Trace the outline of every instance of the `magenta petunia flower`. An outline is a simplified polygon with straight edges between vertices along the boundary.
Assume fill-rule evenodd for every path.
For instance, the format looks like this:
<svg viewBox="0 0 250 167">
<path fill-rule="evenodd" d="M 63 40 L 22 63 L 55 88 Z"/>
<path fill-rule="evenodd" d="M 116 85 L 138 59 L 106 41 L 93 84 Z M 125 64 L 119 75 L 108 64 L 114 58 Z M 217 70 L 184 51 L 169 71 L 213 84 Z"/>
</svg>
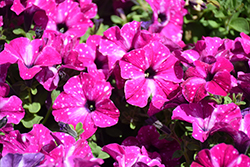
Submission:
<svg viewBox="0 0 250 167">
<path fill-rule="evenodd" d="M 177 150 L 181 149 L 179 144 L 175 140 L 171 141 L 169 141 L 165 139 L 159 139 L 160 135 L 154 126 L 150 125 L 146 125 L 148 126 L 143 126 L 138 132 L 137 136 L 135 137 L 131 136 L 125 139 L 122 143 L 122 145 L 129 146 L 136 146 L 140 147 L 144 146 L 147 150 L 150 158 L 155 159 L 158 157 L 161 161 L 166 167 L 170 167 L 175 166 L 180 164 L 179 159 L 179 158 L 172 158 L 173 153 Z M 158 154 L 159 156 L 156 155 Z"/>
<path fill-rule="evenodd" d="M 33 10 L 38 8 L 39 9 L 40 7 L 40 11 L 42 9 L 47 11 L 48 12 L 49 12 L 56 6 L 55 1 L 39 0 L 23 0 L 25 1 L 19 0 L 14 0 L 13 3 L 12 7 L 11 5 L 11 10 L 15 12 L 18 15 L 24 11 L 28 9 L 29 10 Z M 36 11 L 38 11 L 37 9 Z"/>
<path fill-rule="evenodd" d="M 3 145 L 3 148 L 2 155 L 6 155 L 8 153 L 18 153 L 22 154 L 27 153 L 36 153 L 40 152 L 43 146 L 50 143 L 52 139 L 54 138 L 50 135 L 51 131 L 42 125 L 38 124 L 36 124 L 32 127 L 34 128 L 29 132 L 25 134 L 20 134 L 20 132 L 18 130 L 12 131 L 7 134 L 3 136 L 0 136 L 0 143 L 4 144 Z"/>
<path fill-rule="evenodd" d="M 150 24 L 149 30 L 150 32 L 155 33 L 159 33 L 163 36 L 170 39 L 181 46 L 185 46 L 184 42 L 182 42 L 182 34 L 183 16 L 188 12 L 184 8 L 185 1 L 183 0 L 168 0 L 170 1 L 162 0 L 146 0 L 146 2 L 148 2 L 151 7 L 153 11 L 153 22 L 151 26 Z"/>
<path fill-rule="evenodd" d="M 106 145 L 101 149 L 106 152 L 114 158 L 117 162 L 113 163 L 114 167 L 140 166 L 145 167 L 164 167 L 164 165 L 158 160 L 149 158 L 148 154 L 146 150 L 146 149 L 142 146 L 141 150 L 139 147 L 135 146 L 125 146 L 114 143 L 115 144 L 110 144 Z"/>
<path fill-rule="evenodd" d="M 99 51 L 104 55 L 107 55 L 109 60 L 109 68 L 110 70 L 114 68 L 116 61 L 122 59 L 123 55 L 130 51 L 134 49 L 143 47 L 145 45 L 151 40 L 151 36 L 149 34 L 145 34 L 145 33 L 141 34 L 142 31 L 140 30 L 141 26 L 141 22 L 134 21 L 124 25 L 121 29 L 117 26 L 112 27 L 105 31 L 102 39 L 100 43 Z"/>
<path fill-rule="evenodd" d="M 91 167 L 93 166 L 97 167 L 103 163 L 103 159 L 95 158 L 92 153 L 87 141 L 84 139 L 80 139 L 77 141 L 71 136 L 67 134 L 59 132 L 55 132 L 50 135 L 54 137 L 54 141 L 46 145 L 42 148 L 43 152 L 45 155 L 46 159 L 41 166 L 47 167 L 48 166 L 77 166 L 82 165 L 87 167 Z"/>
<path fill-rule="evenodd" d="M 250 98 L 250 73 L 245 73 L 241 71 L 240 71 L 236 74 L 238 74 L 237 82 L 240 89 L 242 89 L 242 92 L 245 97 Z"/>
<path fill-rule="evenodd" d="M 186 79 L 182 84 L 182 92 L 187 101 L 192 102 L 197 102 L 201 100 L 206 96 L 208 95 L 208 92 L 212 94 L 218 95 L 225 96 L 228 94 L 231 89 L 231 76 L 230 72 L 234 69 L 233 65 L 226 59 L 222 57 L 218 57 L 216 62 L 212 63 L 211 65 L 197 60 L 193 63 L 195 67 L 189 67 L 185 73 L 186 75 Z"/>
<path fill-rule="evenodd" d="M 240 109 L 237 105 L 233 103 L 224 105 L 219 105 L 213 106 L 206 101 L 202 101 L 198 103 L 184 104 L 179 105 L 177 108 L 176 107 L 173 111 L 172 120 L 177 119 L 192 123 L 193 129 L 193 131 L 192 136 L 196 139 L 202 141 L 200 142 L 204 142 L 210 134 L 220 130 L 222 128 L 233 128 L 236 130 L 238 130 L 240 126 L 240 122 L 242 118 L 241 114 Z"/>
<path fill-rule="evenodd" d="M 5 82 L 7 74 L 8 68 L 9 68 L 9 64 L 7 63 L 8 64 L 4 64 L 0 65 L 0 97 L 4 97 L 8 95 L 9 93 L 10 88 L 8 84 Z"/>
<path fill-rule="evenodd" d="M 216 145 L 209 150 L 210 149 L 204 149 L 199 152 L 198 153 L 194 162 L 192 162 L 191 167 L 229 167 L 233 166 L 238 167 L 243 167 L 250 166 L 250 159 L 247 155 L 241 154 L 231 145 L 225 144 L 226 143 L 222 143 Z"/>
<path fill-rule="evenodd" d="M 147 45 L 143 48 L 134 50 L 124 55 L 124 56 L 119 63 L 121 71 L 121 77 L 126 80 L 124 92 L 125 92 L 125 97 L 128 103 L 141 107 L 145 107 L 148 103 L 148 99 L 152 94 L 152 104 L 157 108 L 161 108 L 165 101 L 172 96 L 171 93 L 178 89 L 180 81 L 182 83 L 182 68 L 179 66 L 177 58 L 176 58 L 170 53 L 169 49 L 162 44 L 158 42 L 154 41 Z"/>
<path fill-rule="evenodd" d="M 16 96 L 14 95 L 8 98 L 0 97 L 0 119 L 1 119 L 7 115 L 8 123 L 12 123 L 17 124 L 21 121 L 25 114 L 25 112 L 22 106 L 22 101 Z"/>
<path fill-rule="evenodd" d="M 0 53 L 1 61 L 0 59 L 0 64 L 11 63 L 11 64 L 16 63 L 18 64 L 20 75 L 22 79 L 26 80 L 31 79 L 40 71 L 41 71 L 43 66 L 52 66 L 57 64 L 61 64 L 61 57 L 59 53 L 52 47 L 44 44 L 42 40 L 38 39 L 31 41 L 27 38 L 21 37 L 19 38 L 13 39 L 9 44 L 5 44 L 5 49 Z"/>
<path fill-rule="evenodd" d="M 93 26 L 93 24 L 88 16 L 86 16 L 82 13 L 78 3 L 70 0 L 65 0 L 65 1 L 57 5 L 57 7 L 53 9 L 49 14 L 48 12 L 49 20 L 46 29 L 49 30 L 53 30 L 66 35 L 74 36 L 79 37 L 83 36 L 89 27 Z M 91 15 L 89 16 L 92 16 L 92 12 Z M 97 8 L 93 9 L 96 10 L 96 9 Z"/>
<path fill-rule="evenodd" d="M 64 91 L 57 98 L 53 106 L 53 111 L 52 113 L 56 121 L 61 121 L 76 126 L 78 122 L 82 122 L 84 131 L 82 135 L 87 138 L 94 134 L 98 126 L 99 127 L 108 127 L 114 125 L 118 122 L 119 115 L 119 111 L 112 102 L 109 98 L 111 94 L 111 85 L 107 82 L 102 79 L 96 78 L 89 74 L 85 73 L 81 73 L 79 76 L 71 77 L 68 81 L 64 86 Z"/>
</svg>

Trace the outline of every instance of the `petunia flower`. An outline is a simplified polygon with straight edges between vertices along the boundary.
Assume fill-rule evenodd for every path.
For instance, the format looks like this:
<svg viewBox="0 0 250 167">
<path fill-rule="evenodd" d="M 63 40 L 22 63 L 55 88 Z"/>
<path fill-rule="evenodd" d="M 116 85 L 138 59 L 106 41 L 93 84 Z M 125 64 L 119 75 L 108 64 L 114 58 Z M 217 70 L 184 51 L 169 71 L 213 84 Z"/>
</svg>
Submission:
<svg viewBox="0 0 250 167">
<path fill-rule="evenodd" d="M 57 32 L 62 34 L 62 33 L 66 36 L 68 35 L 73 36 L 80 37 L 84 35 L 88 28 L 89 27 L 93 26 L 93 24 L 90 19 L 90 18 L 85 16 L 84 13 L 82 13 L 78 3 L 70 0 L 65 0 L 65 1 L 57 5 L 49 14 L 49 20 L 47 25 L 46 30 L 52 30 L 57 31 Z"/>
<path fill-rule="evenodd" d="M 18 130 L 12 131 L 7 134 L 3 135 L 5 136 L 0 136 L 0 143 L 4 144 L 3 145 L 2 155 L 4 156 L 9 153 L 18 153 L 22 154 L 27 153 L 36 153 L 40 152 L 43 146 L 46 145 L 51 142 L 52 139 L 53 141 L 53 137 L 50 135 L 51 131 L 42 125 L 38 124 L 35 124 L 33 128 L 30 132 L 23 134 L 21 134 Z"/>
<path fill-rule="evenodd" d="M 230 72 L 234 69 L 233 65 L 227 59 L 222 57 L 218 57 L 214 63 L 210 64 L 205 63 L 198 60 L 197 60 L 193 63 L 194 65 L 193 67 L 189 67 L 185 73 L 186 77 L 186 79 L 182 84 L 182 92 L 184 96 L 188 102 L 197 102 L 201 100 L 210 93 L 216 95 L 226 96 L 229 92 L 231 89 L 231 76 Z"/>
<path fill-rule="evenodd" d="M 27 38 L 22 37 L 11 40 L 9 44 L 5 44 L 5 48 L 0 54 L 1 57 L 0 64 L 11 63 L 9 64 L 17 63 L 18 65 L 21 78 L 25 80 L 31 79 L 40 71 L 41 71 L 43 66 L 51 66 L 62 63 L 61 62 L 61 57 L 59 53 L 52 47 L 45 44 L 44 44 L 42 40 L 38 39 L 31 41 Z"/>
<path fill-rule="evenodd" d="M 183 16 L 188 12 L 184 8 L 185 1 L 181 0 L 173 0 L 169 1 L 163 0 L 146 0 L 146 2 L 148 2 L 151 7 L 153 11 L 153 22 L 151 26 L 150 24 L 149 31 L 153 33 L 158 33 L 163 36 L 164 36 L 169 39 L 170 39 L 181 46 L 181 47 L 185 46 L 184 42 L 182 42 L 182 34 Z"/>
<path fill-rule="evenodd" d="M 202 101 L 198 103 L 184 104 L 179 105 L 177 108 L 176 107 L 173 111 L 172 120 L 177 119 L 192 123 L 193 128 L 193 132 L 192 135 L 194 138 L 203 142 L 207 139 L 209 135 L 223 128 L 232 128 L 236 130 L 238 130 L 240 126 L 240 122 L 242 118 L 241 114 L 240 109 L 237 105 L 233 103 L 222 105 L 218 105 L 214 106 L 206 101 Z"/>
<path fill-rule="evenodd" d="M 141 22 L 134 21 L 124 25 L 121 29 L 117 26 L 112 27 L 105 31 L 103 34 L 102 41 L 101 39 L 99 50 L 103 55 L 108 56 L 109 66 L 109 70 L 113 69 L 117 60 L 120 60 L 123 56 L 123 55 L 132 50 L 138 48 L 140 48 L 146 45 L 151 39 L 151 35 L 146 33 L 144 33 L 140 30 L 141 26 Z"/>
<path fill-rule="evenodd" d="M 8 95 L 9 93 L 10 88 L 9 86 L 5 81 L 7 75 L 8 67 L 9 69 L 9 64 L 7 63 L 5 64 L 0 65 L 0 97 L 4 97 Z"/>
<path fill-rule="evenodd" d="M 41 153 L 28 153 L 24 154 L 14 153 L 8 153 L 8 154 L 1 158 L 0 162 L 0 166 L 12 167 L 25 166 L 30 166 L 35 167 L 39 166 L 39 163 L 44 159 L 44 155 Z"/>
<path fill-rule="evenodd" d="M 241 154 L 239 154 L 237 150 L 231 145 L 225 144 L 226 143 L 222 143 L 216 145 L 209 150 L 210 149 L 204 149 L 199 152 L 198 153 L 196 157 L 194 162 L 192 162 L 191 167 L 227 167 L 232 166 L 243 167 L 250 166 L 250 159 L 247 155 Z"/>
<path fill-rule="evenodd" d="M 54 166 L 54 165 L 59 166 L 83 166 L 81 165 L 88 167 L 97 167 L 103 163 L 103 159 L 95 158 L 92 153 L 87 141 L 84 139 L 80 139 L 77 141 L 71 136 L 67 134 L 59 132 L 53 132 L 55 133 L 51 133 L 51 135 L 54 139 L 54 141 L 46 145 L 42 148 L 42 151 L 45 155 L 46 159 L 41 166 L 41 167 Z"/>
<path fill-rule="evenodd" d="M 106 152 L 114 158 L 117 162 L 113 163 L 114 167 L 140 166 L 144 167 L 164 167 L 164 165 L 158 160 L 149 158 L 149 157 L 145 148 L 142 145 L 142 148 L 140 148 L 136 146 L 126 146 L 120 145 L 116 143 L 111 144 L 105 145 L 101 150 Z"/>
<path fill-rule="evenodd" d="M 125 54 L 119 63 L 121 71 L 121 77 L 126 80 L 124 91 L 125 93 L 125 97 L 128 103 L 141 107 L 145 107 L 148 103 L 148 99 L 152 94 L 152 104 L 157 108 L 161 108 L 166 100 L 172 97 L 171 93 L 178 89 L 180 81 L 182 83 L 182 69 L 178 64 L 178 60 L 170 53 L 169 49 L 159 42 L 154 41 L 141 49 L 137 49 Z"/>
<path fill-rule="evenodd" d="M 22 101 L 16 96 L 14 95 L 10 97 L 1 97 L 0 95 L 0 119 L 1 119 L 7 115 L 8 123 L 12 123 L 17 124 L 21 121 L 25 114 L 25 112 L 22 106 Z"/>
<path fill-rule="evenodd" d="M 82 122 L 84 131 L 82 135 L 87 138 L 93 135 L 98 127 L 108 127 L 114 125 L 118 122 L 119 114 L 119 110 L 115 106 L 109 98 L 111 94 L 111 88 L 110 84 L 102 79 L 96 78 L 89 74 L 85 73 L 81 73 L 80 75 L 70 78 L 64 86 L 64 91 L 58 96 L 53 105 L 53 111 L 52 113 L 56 121 L 60 121 L 66 123 L 76 126 L 78 122 Z"/>
<path fill-rule="evenodd" d="M 171 141 L 169 141 L 165 139 L 159 139 L 160 135 L 154 126 L 150 125 L 146 125 L 148 126 L 143 126 L 138 132 L 137 136 L 135 137 L 131 136 L 126 138 L 122 143 L 122 145 L 129 146 L 136 146 L 140 147 L 144 146 L 147 150 L 150 158 L 155 159 L 159 157 L 161 161 L 166 167 L 170 166 L 169 167 L 175 166 L 180 164 L 179 159 L 179 158 L 172 158 L 173 153 L 177 150 L 181 149 L 179 145 L 175 140 Z"/>
</svg>

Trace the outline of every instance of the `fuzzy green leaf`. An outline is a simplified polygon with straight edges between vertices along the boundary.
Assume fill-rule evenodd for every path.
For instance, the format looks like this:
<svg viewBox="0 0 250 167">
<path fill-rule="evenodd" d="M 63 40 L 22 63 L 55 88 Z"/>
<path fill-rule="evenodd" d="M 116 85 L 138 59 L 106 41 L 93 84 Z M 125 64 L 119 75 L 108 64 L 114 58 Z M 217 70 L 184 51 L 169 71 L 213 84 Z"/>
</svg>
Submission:
<svg viewBox="0 0 250 167">
<path fill-rule="evenodd" d="M 243 32 L 247 34 L 249 34 L 249 24 L 247 20 L 243 18 L 239 17 L 237 18 L 233 18 L 235 19 L 231 20 L 230 25 L 230 27 L 239 32 Z"/>
</svg>

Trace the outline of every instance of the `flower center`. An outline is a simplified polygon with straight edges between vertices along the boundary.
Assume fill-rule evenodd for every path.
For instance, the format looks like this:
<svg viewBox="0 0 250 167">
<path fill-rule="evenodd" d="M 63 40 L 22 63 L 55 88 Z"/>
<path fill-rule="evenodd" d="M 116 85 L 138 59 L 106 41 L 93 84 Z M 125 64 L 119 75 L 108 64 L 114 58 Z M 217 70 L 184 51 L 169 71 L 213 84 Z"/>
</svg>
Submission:
<svg viewBox="0 0 250 167">
<path fill-rule="evenodd" d="M 87 100 L 86 106 L 87 105 L 86 107 L 88 108 L 90 112 L 95 111 L 96 107 L 95 109 L 95 101 Z"/>
<path fill-rule="evenodd" d="M 153 68 L 149 67 L 145 72 L 145 78 L 153 79 L 153 77 L 154 77 L 156 73 Z"/>
<path fill-rule="evenodd" d="M 67 25 L 64 23 L 60 23 L 58 24 L 57 25 L 57 30 L 61 32 L 61 33 L 65 33 L 68 29 Z"/>
<path fill-rule="evenodd" d="M 159 13 L 158 16 L 158 20 L 160 24 L 161 22 L 161 24 L 165 22 L 167 19 L 166 15 L 162 13 Z"/>
<path fill-rule="evenodd" d="M 213 80 L 214 74 L 211 74 L 209 73 L 206 78 L 206 81 L 210 81 Z"/>
</svg>

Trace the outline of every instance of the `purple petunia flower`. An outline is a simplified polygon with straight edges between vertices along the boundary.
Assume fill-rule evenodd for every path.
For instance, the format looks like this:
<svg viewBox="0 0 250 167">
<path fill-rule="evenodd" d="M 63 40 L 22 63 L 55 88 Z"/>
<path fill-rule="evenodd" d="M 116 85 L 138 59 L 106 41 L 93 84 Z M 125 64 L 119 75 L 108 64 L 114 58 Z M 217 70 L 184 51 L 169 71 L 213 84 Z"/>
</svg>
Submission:
<svg viewBox="0 0 250 167">
<path fill-rule="evenodd" d="M 60 121 L 71 124 L 76 126 L 78 122 L 82 122 L 84 131 L 82 135 L 87 138 L 94 134 L 98 126 L 99 127 L 108 127 L 114 125 L 118 122 L 118 118 L 120 114 L 118 110 L 113 103 L 109 98 L 111 94 L 111 88 L 110 84 L 102 79 L 96 78 L 89 74 L 85 73 L 81 73 L 79 76 L 72 77 L 68 81 L 64 86 L 64 91 L 57 98 L 53 106 L 53 110 L 52 114 L 54 115 L 56 121 Z"/>
<path fill-rule="evenodd" d="M 31 153 L 21 154 L 17 153 L 13 154 L 14 153 L 8 153 L 8 154 L 1 158 L 0 162 L 0 166 L 10 167 L 27 166 L 27 167 L 30 166 L 35 167 L 39 166 L 39 163 L 44 159 L 44 155 L 41 153 Z"/>
<path fill-rule="evenodd" d="M 237 150 L 231 145 L 228 145 L 224 143 L 222 143 L 216 145 L 209 150 L 210 149 L 206 149 L 199 151 L 194 162 L 192 162 L 191 167 L 227 167 L 231 166 L 238 167 L 245 167 L 250 166 L 250 159 L 247 155 L 241 154 L 239 154 Z"/>
<path fill-rule="evenodd" d="M 218 131 L 222 128 L 233 128 L 236 130 L 238 130 L 240 126 L 240 122 L 242 118 L 241 114 L 240 109 L 237 105 L 233 103 L 222 105 L 218 105 L 214 106 L 206 101 L 200 101 L 199 103 L 183 104 L 180 105 L 176 108 L 173 111 L 172 120 L 177 119 L 192 123 L 193 128 L 193 132 L 192 135 L 194 138 L 203 142 L 206 140 L 209 135 L 217 131 Z"/>
<path fill-rule="evenodd" d="M 148 154 L 143 145 L 141 149 L 139 147 L 135 146 L 125 146 L 114 143 L 115 144 L 110 144 L 106 145 L 101 149 L 106 152 L 114 158 L 117 162 L 113 163 L 114 167 L 126 167 L 131 166 L 149 167 L 164 167 L 164 165 L 157 159 L 153 159 L 149 158 Z"/>
<path fill-rule="evenodd" d="M 171 97 L 173 92 L 178 89 L 180 81 L 182 83 L 182 68 L 179 66 L 177 58 L 176 58 L 170 53 L 169 49 L 162 44 L 158 42 L 154 41 L 147 45 L 143 48 L 134 50 L 124 55 L 124 57 L 120 60 L 119 64 L 121 68 L 121 77 L 127 80 L 125 84 L 125 96 L 128 103 L 141 107 L 145 107 L 148 103 L 148 99 L 152 94 L 152 104 L 157 108 L 161 108 L 165 101 Z"/>
</svg>

